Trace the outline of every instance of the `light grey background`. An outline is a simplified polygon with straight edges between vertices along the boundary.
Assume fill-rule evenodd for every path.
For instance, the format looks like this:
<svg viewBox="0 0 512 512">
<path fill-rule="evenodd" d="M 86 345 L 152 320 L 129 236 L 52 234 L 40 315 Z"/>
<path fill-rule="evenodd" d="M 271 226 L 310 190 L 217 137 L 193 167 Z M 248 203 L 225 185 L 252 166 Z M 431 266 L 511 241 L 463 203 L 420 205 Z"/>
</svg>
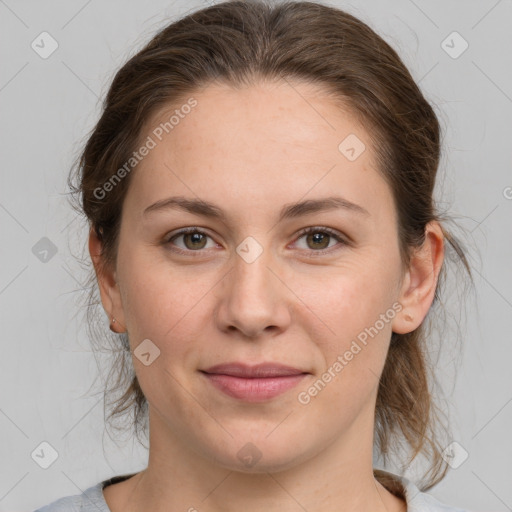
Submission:
<svg viewBox="0 0 512 512">
<path fill-rule="evenodd" d="M 76 494 L 104 478 L 143 469 L 147 453 L 135 443 L 117 446 L 103 431 L 103 402 L 101 394 L 87 394 L 97 371 L 78 304 L 86 276 L 73 257 L 87 249 L 84 225 L 68 206 L 66 182 L 69 167 L 99 114 L 100 103 L 114 73 L 158 28 L 207 2 L 123 1 L 74 0 L 69 2 L 0 0 L 0 100 L 2 149 L 0 199 L 1 254 L 0 277 L 0 309 L 2 333 L 0 424 L 0 510 L 31 510 L 64 495 Z M 446 305 L 461 326 L 463 353 L 448 349 L 438 365 L 454 428 L 453 437 L 468 453 L 468 458 L 429 493 L 444 502 L 477 511 L 512 511 L 512 428 L 512 382 L 510 366 L 512 355 L 512 190 L 511 153 L 512 75 L 510 53 L 512 46 L 512 4 L 510 0 L 461 1 L 392 0 L 340 1 L 330 3 L 361 17 L 397 49 L 428 98 L 435 104 L 444 130 L 444 149 L 437 197 L 457 218 L 467 235 L 463 240 L 469 250 L 476 280 L 476 296 L 462 310 L 456 294 L 445 294 Z M 58 451 L 58 459 L 45 471 L 30 456 L 44 440 Z M 30 46 L 46 30 L 60 45 L 53 54 L 44 60 Z M 45 264 L 31 249 L 44 237 L 49 238 L 58 250 Z M 442 47 L 442 42 L 456 30 L 470 46 L 456 59 L 444 50 L 451 46 L 451 53 L 461 50 L 463 41 L 452 35 Z M 450 345 L 457 333 L 448 330 L 442 344 Z"/>
</svg>

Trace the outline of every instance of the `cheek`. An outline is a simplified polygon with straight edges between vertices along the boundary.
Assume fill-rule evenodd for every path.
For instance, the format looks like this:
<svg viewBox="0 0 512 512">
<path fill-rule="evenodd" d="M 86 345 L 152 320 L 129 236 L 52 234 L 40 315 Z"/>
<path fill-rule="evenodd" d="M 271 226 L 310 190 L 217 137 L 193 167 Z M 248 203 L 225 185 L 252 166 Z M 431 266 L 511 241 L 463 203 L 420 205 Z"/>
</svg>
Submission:
<svg viewBox="0 0 512 512">
<path fill-rule="evenodd" d="M 161 254 L 159 249 L 153 248 L 147 249 L 126 244 L 124 248 L 120 248 L 118 262 L 120 279 L 123 284 L 123 306 L 127 323 L 131 326 L 130 332 L 144 334 L 142 331 L 161 333 L 169 330 L 190 312 L 199 299 L 203 282 L 195 281 L 192 287 L 186 273 L 172 267 Z"/>
<path fill-rule="evenodd" d="M 191 285 L 191 275 L 177 271 L 170 271 L 169 264 L 144 261 L 142 257 L 133 255 L 124 259 L 123 274 L 120 278 L 124 277 L 123 304 L 135 372 L 145 396 L 154 407 L 183 409 L 187 407 L 187 395 L 180 393 L 180 382 L 186 382 L 188 370 L 193 367 L 202 349 L 199 342 L 205 319 L 204 304 L 201 300 L 212 286 L 207 279 L 196 280 Z M 142 342 L 149 339 L 156 347 L 149 344 L 152 361 L 147 366 L 137 355 L 142 352 Z M 170 396 L 174 402 L 169 402 Z"/>
<path fill-rule="evenodd" d="M 294 288 L 303 303 L 326 327 L 325 332 L 330 333 L 329 337 L 335 340 L 339 340 L 342 347 L 347 338 L 354 337 L 366 327 L 373 325 L 392 305 L 395 299 L 393 282 L 396 278 L 390 270 L 384 271 L 385 266 L 369 258 L 361 258 L 352 264 L 344 263 L 343 267 L 335 268 L 323 274 L 318 273 L 295 277 Z"/>
<path fill-rule="evenodd" d="M 208 313 L 209 296 L 219 278 L 211 273 L 203 273 L 201 279 L 189 268 L 171 268 L 169 262 L 160 257 L 159 261 L 150 260 L 143 251 L 135 252 L 119 260 L 120 278 L 123 283 L 123 304 L 126 326 L 129 334 L 130 344 L 133 351 L 145 338 L 150 340 L 160 349 L 159 362 L 173 372 L 178 372 L 195 358 L 202 349 L 198 344 L 207 322 L 211 322 L 211 317 Z"/>
<path fill-rule="evenodd" d="M 331 400 L 349 407 L 355 407 L 374 391 L 385 361 L 392 330 L 392 321 L 396 314 L 393 304 L 395 300 L 393 283 L 396 278 L 390 265 L 386 266 L 377 258 L 359 258 L 358 261 L 330 273 L 329 278 L 319 281 L 322 287 L 313 287 L 313 279 L 309 282 L 302 281 L 301 291 L 303 300 L 315 314 L 309 325 L 321 325 L 320 330 L 309 330 L 309 334 L 321 351 L 324 368 L 318 387 L 327 402 Z M 327 389 L 323 391 L 324 384 Z M 313 394 L 317 391 L 312 389 Z"/>
<path fill-rule="evenodd" d="M 341 279 L 332 283 L 336 290 L 324 295 L 317 301 L 316 305 L 323 322 L 330 327 L 327 335 L 313 338 L 322 355 L 323 367 L 308 388 L 300 389 L 304 392 L 299 398 L 299 404 L 311 404 L 319 418 L 318 422 L 326 428 L 328 424 L 344 425 L 359 414 L 364 407 L 373 406 L 381 372 L 386 359 L 391 333 L 391 323 L 395 314 L 389 294 L 374 281 L 363 279 Z M 332 411 L 330 419 L 325 417 L 325 409 Z"/>
</svg>

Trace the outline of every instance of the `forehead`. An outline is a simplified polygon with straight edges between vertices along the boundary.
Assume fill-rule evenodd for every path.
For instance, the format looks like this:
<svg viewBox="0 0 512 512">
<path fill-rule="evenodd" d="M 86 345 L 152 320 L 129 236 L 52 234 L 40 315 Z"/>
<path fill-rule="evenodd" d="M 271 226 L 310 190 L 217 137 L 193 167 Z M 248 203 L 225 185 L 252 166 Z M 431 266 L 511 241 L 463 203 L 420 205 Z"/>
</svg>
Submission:
<svg viewBox="0 0 512 512">
<path fill-rule="evenodd" d="M 274 206 L 276 210 L 286 203 L 338 192 L 352 202 L 364 203 L 375 210 L 389 207 L 389 190 L 376 170 L 369 135 L 351 112 L 319 86 L 300 82 L 281 81 L 260 83 L 237 88 L 224 84 L 215 84 L 194 92 L 157 112 L 147 124 L 141 140 L 151 137 L 155 145 L 136 167 L 129 192 L 133 204 L 141 211 L 151 203 L 171 195 L 195 197 L 244 209 L 252 205 L 263 208 Z"/>
</svg>

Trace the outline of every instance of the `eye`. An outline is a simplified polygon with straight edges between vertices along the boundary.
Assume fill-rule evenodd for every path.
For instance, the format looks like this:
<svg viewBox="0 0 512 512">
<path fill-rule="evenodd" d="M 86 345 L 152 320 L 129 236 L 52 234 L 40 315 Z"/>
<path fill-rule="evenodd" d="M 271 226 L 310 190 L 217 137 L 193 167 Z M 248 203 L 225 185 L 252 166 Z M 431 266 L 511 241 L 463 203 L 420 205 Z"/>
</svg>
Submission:
<svg viewBox="0 0 512 512">
<path fill-rule="evenodd" d="M 164 243 L 176 246 L 171 249 L 179 253 L 188 254 L 199 251 L 206 248 L 207 238 L 211 238 L 208 234 L 196 227 L 189 227 L 181 230 L 177 233 L 167 239 Z M 181 247 L 174 242 L 181 238 L 183 241 L 185 247 Z"/>
<path fill-rule="evenodd" d="M 337 249 L 336 244 L 330 244 L 334 241 L 338 241 L 338 245 L 344 246 L 348 244 L 341 234 L 331 228 L 318 226 L 303 229 L 296 240 L 298 241 L 305 237 L 307 246 L 300 249 L 311 252 L 311 256 L 319 256 L 326 253 L 331 253 L 333 246 Z M 204 249 L 215 247 L 215 242 L 213 246 L 207 247 L 207 238 L 214 239 L 200 228 L 194 227 L 188 227 L 181 230 L 164 240 L 164 244 L 172 246 L 171 250 L 178 253 L 190 255 L 195 252 L 199 253 Z M 183 247 L 175 242 L 182 239 Z"/>
<path fill-rule="evenodd" d="M 306 228 L 300 232 L 298 240 L 305 238 L 306 245 L 305 250 L 309 250 L 313 248 L 312 252 L 316 255 L 320 255 L 331 252 L 332 246 L 329 245 L 332 240 L 337 241 L 341 243 L 341 245 L 346 245 L 347 243 L 341 235 L 336 231 L 330 228 L 318 226 L 316 227 L 310 227 Z"/>
</svg>

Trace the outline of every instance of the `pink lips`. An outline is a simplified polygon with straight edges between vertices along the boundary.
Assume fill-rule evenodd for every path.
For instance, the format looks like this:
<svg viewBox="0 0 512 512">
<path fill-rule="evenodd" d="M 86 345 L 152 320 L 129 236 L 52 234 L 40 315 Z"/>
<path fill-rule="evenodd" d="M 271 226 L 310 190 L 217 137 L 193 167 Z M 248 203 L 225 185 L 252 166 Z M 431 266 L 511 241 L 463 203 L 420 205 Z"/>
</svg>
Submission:
<svg viewBox="0 0 512 512">
<path fill-rule="evenodd" d="M 201 371 L 212 385 L 229 396 L 250 402 L 258 402 L 270 399 L 290 389 L 298 384 L 308 373 L 293 367 L 272 363 L 262 363 L 251 367 L 242 363 L 227 363 L 214 366 Z"/>
</svg>

